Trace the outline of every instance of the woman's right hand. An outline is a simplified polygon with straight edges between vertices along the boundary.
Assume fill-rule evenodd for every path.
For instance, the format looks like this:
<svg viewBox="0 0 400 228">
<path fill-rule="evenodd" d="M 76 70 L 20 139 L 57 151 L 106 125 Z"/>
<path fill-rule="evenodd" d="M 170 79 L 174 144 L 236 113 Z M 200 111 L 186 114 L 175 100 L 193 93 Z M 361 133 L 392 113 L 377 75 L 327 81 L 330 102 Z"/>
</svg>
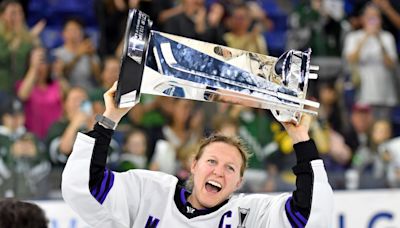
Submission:
<svg viewBox="0 0 400 228">
<path fill-rule="evenodd" d="M 124 108 L 118 108 L 115 103 L 114 100 L 115 95 L 117 88 L 117 80 L 109 90 L 105 92 L 103 96 L 105 104 L 105 111 L 102 115 L 112 120 L 117 124 L 120 120 L 132 107 Z"/>
</svg>

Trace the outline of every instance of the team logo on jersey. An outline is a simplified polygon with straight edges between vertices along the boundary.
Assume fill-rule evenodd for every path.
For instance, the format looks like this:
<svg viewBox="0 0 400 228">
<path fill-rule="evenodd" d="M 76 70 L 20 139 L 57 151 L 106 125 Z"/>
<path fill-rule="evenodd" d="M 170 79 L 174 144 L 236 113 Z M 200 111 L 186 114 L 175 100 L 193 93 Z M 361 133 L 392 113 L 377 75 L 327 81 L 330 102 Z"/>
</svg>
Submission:
<svg viewBox="0 0 400 228">
<path fill-rule="evenodd" d="M 187 212 L 188 213 L 193 214 L 195 211 L 195 209 L 189 206 L 186 206 Z"/>
<path fill-rule="evenodd" d="M 239 226 L 238 224 L 237 228 L 246 228 L 245 224 L 248 217 L 249 211 L 250 213 L 250 208 L 239 208 L 241 207 L 238 208 L 239 212 Z"/>
</svg>

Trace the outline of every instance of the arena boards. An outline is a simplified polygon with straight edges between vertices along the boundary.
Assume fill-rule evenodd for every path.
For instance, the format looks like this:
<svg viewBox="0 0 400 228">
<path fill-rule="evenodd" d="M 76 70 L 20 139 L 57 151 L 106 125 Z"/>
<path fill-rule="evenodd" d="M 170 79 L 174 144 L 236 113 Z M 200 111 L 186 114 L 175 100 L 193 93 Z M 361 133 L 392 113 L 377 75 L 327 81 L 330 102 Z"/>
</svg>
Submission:
<svg viewBox="0 0 400 228">
<path fill-rule="evenodd" d="M 311 49 L 304 52 L 293 50 L 288 51 L 278 58 L 240 50 L 151 30 L 152 22 L 148 16 L 139 10 L 133 9 L 129 12 L 126 31 L 124 50 L 122 57 L 116 100 L 116 104 L 120 107 L 131 107 L 138 102 L 142 93 L 201 101 L 216 102 L 224 102 L 243 105 L 256 108 L 269 109 L 279 121 L 298 121 L 302 113 L 317 114 L 314 110 L 319 107 L 319 103 L 305 99 L 309 79 L 317 79 L 318 66 L 310 66 Z"/>
</svg>

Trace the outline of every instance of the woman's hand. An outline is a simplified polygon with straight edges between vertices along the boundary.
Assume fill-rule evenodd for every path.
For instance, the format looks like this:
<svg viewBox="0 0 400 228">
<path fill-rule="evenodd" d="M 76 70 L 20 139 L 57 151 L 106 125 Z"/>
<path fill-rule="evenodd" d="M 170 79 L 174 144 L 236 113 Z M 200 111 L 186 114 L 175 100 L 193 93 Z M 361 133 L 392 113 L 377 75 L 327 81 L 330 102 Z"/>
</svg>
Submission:
<svg viewBox="0 0 400 228">
<path fill-rule="evenodd" d="M 34 48 L 30 57 L 30 69 L 37 70 L 42 63 L 45 62 L 45 52 L 43 48 Z"/>
<path fill-rule="evenodd" d="M 312 121 L 312 117 L 311 116 L 307 114 L 303 114 L 300 123 L 297 125 L 291 122 L 286 122 L 282 123 L 288 134 L 291 138 L 294 144 L 305 141 L 308 141 L 310 138 L 308 133 Z"/>
<path fill-rule="evenodd" d="M 39 37 L 39 36 L 42 32 L 46 26 L 47 23 L 45 19 L 42 19 L 38 22 L 31 28 L 30 32 L 33 37 Z"/>
<path fill-rule="evenodd" d="M 118 108 L 115 103 L 114 100 L 115 95 L 117 88 L 117 80 L 109 90 L 105 92 L 103 96 L 105 104 L 105 111 L 102 115 L 112 120 L 117 124 L 120 120 L 132 107 L 126 108 Z"/>
</svg>

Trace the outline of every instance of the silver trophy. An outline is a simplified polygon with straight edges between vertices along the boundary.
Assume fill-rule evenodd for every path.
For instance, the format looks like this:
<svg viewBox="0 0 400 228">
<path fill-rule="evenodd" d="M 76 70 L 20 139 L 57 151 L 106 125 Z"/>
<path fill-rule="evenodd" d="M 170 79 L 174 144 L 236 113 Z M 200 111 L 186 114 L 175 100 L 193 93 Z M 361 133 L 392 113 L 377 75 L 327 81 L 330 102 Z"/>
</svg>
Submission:
<svg viewBox="0 0 400 228">
<path fill-rule="evenodd" d="M 308 80 L 317 78 L 318 66 L 310 66 L 311 49 L 304 52 L 293 50 L 288 51 L 278 58 L 240 50 L 151 30 L 152 22 L 147 15 L 137 9 L 131 9 L 128 18 L 125 38 L 125 42 L 117 91 L 116 104 L 120 107 L 130 107 L 138 103 L 142 93 L 211 102 L 223 102 L 270 110 L 278 121 L 288 121 L 299 122 L 302 113 L 317 114 L 316 110 L 320 103 L 305 99 L 308 85 Z"/>
</svg>

